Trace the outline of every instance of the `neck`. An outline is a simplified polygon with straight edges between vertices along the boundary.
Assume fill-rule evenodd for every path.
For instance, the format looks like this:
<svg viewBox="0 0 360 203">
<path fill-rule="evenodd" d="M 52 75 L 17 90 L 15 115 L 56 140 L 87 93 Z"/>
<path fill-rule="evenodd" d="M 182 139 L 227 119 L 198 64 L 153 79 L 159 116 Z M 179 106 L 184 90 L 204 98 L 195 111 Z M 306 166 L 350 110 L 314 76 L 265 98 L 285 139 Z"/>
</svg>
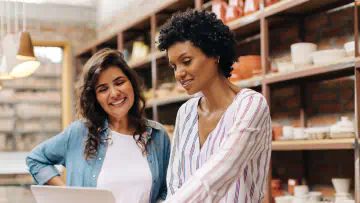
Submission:
<svg viewBox="0 0 360 203">
<path fill-rule="evenodd" d="M 215 79 L 216 80 L 211 80 L 210 84 L 206 85 L 206 88 L 202 90 L 202 92 L 204 96 L 202 103 L 202 109 L 209 112 L 212 112 L 225 109 L 231 104 L 237 93 L 236 89 L 233 86 L 224 76 L 220 76 Z"/>
<path fill-rule="evenodd" d="M 120 118 L 110 117 L 109 115 L 109 128 L 112 130 L 122 134 L 133 134 L 133 130 L 130 128 L 128 118 L 127 116 L 122 117 L 124 118 Z"/>
</svg>

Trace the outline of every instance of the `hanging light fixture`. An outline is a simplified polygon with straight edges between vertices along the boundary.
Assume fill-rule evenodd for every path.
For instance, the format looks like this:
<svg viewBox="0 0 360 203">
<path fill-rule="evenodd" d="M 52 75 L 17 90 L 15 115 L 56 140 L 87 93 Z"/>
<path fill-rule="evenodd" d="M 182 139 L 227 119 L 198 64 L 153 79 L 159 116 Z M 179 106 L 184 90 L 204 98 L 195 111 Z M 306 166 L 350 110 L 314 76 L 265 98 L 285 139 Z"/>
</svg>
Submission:
<svg viewBox="0 0 360 203">
<path fill-rule="evenodd" d="M 22 4 L 23 6 L 23 32 L 21 32 L 20 36 L 20 40 L 18 52 L 16 59 L 21 60 L 22 62 L 15 66 L 11 72 L 10 75 L 15 78 L 21 78 L 26 77 L 30 75 L 36 71 L 39 67 L 40 66 L 40 62 L 36 59 L 34 52 L 34 47 L 31 40 L 30 33 L 26 31 L 26 15 L 25 2 L 24 0 Z"/>
<path fill-rule="evenodd" d="M 16 47 L 14 43 L 13 36 L 10 32 L 10 4 L 9 0 L 7 0 L 0 8 L 5 10 L 1 10 L 2 13 L 6 13 L 7 23 L 7 29 L 6 27 L 7 33 L 5 37 L 4 32 L 5 28 L 4 23 L 4 18 L 5 17 L 1 16 L 1 42 L 0 46 L 1 50 L 1 54 L 0 75 L 0 79 L 4 80 L 13 79 L 13 78 L 10 74 L 11 69 L 9 68 L 13 65 L 15 66 L 15 64 L 13 64 L 8 59 L 13 57 L 9 56 L 14 50 L 14 57 L 15 59 L 16 51 Z M 14 58 L 13 62 L 16 61 Z"/>
</svg>

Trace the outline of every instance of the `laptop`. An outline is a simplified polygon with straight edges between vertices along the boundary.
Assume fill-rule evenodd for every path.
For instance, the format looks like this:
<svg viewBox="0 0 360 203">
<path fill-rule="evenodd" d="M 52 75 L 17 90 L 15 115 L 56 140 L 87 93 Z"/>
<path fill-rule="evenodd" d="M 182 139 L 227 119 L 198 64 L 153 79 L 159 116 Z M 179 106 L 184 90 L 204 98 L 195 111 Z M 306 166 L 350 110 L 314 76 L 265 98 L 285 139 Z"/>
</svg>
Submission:
<svg viewBox="0 0 360 203">
<path fill-rule="evenodd" d="M 81 187 L 64 187 L 46 186 L 32 185 L 31 190 L 34 196 L 37 203 L 116 203 L 114 196 L 110 190 L 93 188 Z"/>
</svg>

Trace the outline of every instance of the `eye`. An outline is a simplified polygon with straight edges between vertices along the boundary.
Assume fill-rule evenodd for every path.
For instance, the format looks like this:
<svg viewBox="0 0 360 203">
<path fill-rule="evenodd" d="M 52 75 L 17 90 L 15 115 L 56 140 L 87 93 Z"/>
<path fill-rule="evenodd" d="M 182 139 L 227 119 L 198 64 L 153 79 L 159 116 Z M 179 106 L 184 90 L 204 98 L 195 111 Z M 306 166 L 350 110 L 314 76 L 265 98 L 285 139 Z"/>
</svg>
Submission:
<svg viewBox="0 0 360 203">
<path fill-rule="evenodd" d="M 188 65 L 191 63 L 191 59 L 187 59 L 183 61 L 183 64 L 187 66 Z"/>
<path fill-rule="evenodd" d="M 108 88 L 102 88 L 97 92 L 105 92 L 107 89 Z"/>
<path fill-rule="evenodd" d="M 117 86 L 119 86 L 125 83 L 125 81 L 119 81 L 114 84 Z"/>
</svg>

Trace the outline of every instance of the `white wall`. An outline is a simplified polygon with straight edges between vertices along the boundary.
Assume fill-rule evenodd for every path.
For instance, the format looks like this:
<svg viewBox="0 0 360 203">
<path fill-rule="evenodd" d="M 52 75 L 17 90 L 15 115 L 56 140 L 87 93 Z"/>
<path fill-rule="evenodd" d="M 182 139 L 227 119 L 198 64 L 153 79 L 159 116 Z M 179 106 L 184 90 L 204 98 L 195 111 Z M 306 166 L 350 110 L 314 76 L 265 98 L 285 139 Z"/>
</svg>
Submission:
<svg viewBox="0 0 360 203">
<path fill-rule="evenodd" d="M 105 24 L 109 21 L 114 17 L 118 15 L 125 10 L 130 6 L 132 6 L 140 3 L 144 0 L 99 0 L 97 1 L 96 12 L 96 23 L 99 27 Z"/>
<path fill-rule="evenodd" d="M 95 26 L 96 20 L 96 8 L 86 7 L 79 7 L 64 5 L 46 4 L 42 4 L 26 3 L 26 15 L 29 20 L 40 20 L 58 22 L 84 23 L 93 23 Z M 21 18 L 22 7 L 20 3 L 18 3 L 18 10 Z M 4 1 L 0 1 L 0 7 L 4 7 Z M 14 9 L 14 4 L 11 2 L 11 8 Z M 4 12 L 0 12 L 0 16 L 5 15 Z M 14 16 L 14 12 L 11 12 L 11 15 Z M 4 8 L 0 8 L 1 11 Z"/>
</svg>

